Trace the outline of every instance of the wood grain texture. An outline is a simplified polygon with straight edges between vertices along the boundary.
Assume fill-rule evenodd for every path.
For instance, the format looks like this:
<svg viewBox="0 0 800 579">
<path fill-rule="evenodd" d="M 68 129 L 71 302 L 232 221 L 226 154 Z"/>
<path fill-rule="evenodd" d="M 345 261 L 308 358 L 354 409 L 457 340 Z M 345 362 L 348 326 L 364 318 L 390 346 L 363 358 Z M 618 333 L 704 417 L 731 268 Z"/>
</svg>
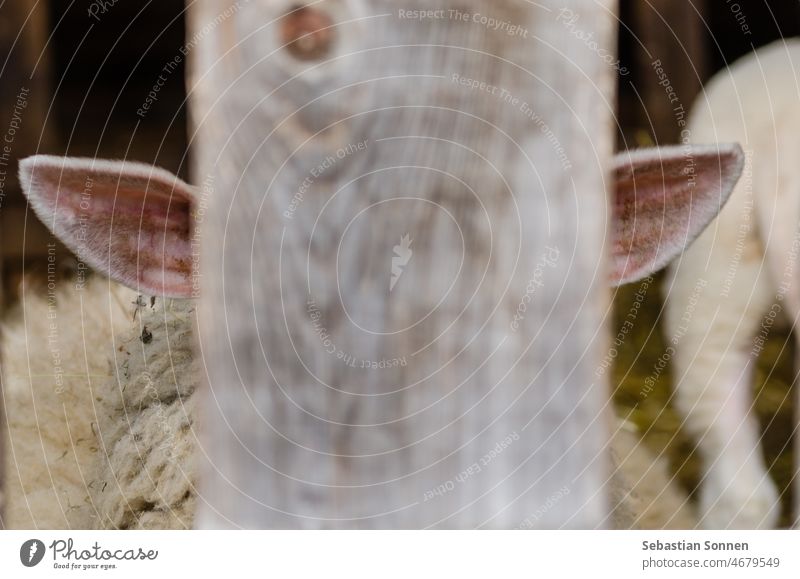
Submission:
<svg viewBox="0 0 800 579">
<path fill-rule="evenodd" d="M 444 16 L 416 20 L 398 11 L 431 9 L 427 2 L 325 0 L 313 5 L 334 20 L 334 42 L 324 58 L 300 61 L 279 44 L 291 1 L 229 3 L 199 0 L 191 8 L 189 39 L 200 34 L 189 77 L 197 155 L 194 180 L 203 187 L 207 209 L 198 215 L 196 232 L 202 237 L 199 342 L 207 375 L 199 526 L 265 528 L 592 528 L 606 523 L 608 385 L 596 379 L 609 305 L 606 254 L 608 205 L 603 188 L 611 155 L 614 70 L 559 21 L 559 2 L 443 1 Z M 579 28 L 593 32 L 598 43 L 614 52 L 615 1 L 578 1 Z"/>
</svg>

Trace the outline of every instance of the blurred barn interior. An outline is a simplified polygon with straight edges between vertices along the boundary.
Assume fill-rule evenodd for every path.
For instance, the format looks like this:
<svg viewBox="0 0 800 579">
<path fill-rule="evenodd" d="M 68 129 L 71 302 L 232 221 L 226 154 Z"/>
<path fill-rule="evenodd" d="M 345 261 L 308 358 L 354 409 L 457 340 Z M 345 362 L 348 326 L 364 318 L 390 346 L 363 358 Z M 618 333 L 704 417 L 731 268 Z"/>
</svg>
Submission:
<svg viewBox="0 0 800 579">
<path fill-rule="evenodd" d="M 155 164 L 187 177 L 190 160 L 184 85 L 184 3 L 180 0 L 130 2 L 16 0 L 0 4 L 0 54 L 6 55 L 0 71 L 0 148 L 0 172 L 0 264 L 3 307 L 16 301 L 24 278 L 28 292 L 47 281 L 48 245 L 56 242 L 27 209 L 16 178 L 16 160 L 35 153 L 124 158 Z M 618 133 L 619 149 L 680 141 L 674 110 L 651 67 L 657 58 L 668 71 L 681 104 L 688 110 L 705 80 L 738 57 L 776 39 L 800 34 L 800 3 L 760 0 L 675 2 L 664 0 L 621 0 L 619 45 L 620 63 Z M 698 485 L 698 462 L 676 414 L 672 411 L 669 367 L 658 374 L 656 387 L 645 397 L 641 396 L 642 382 L 653 374 L 665 349 L 660 329 L 662 298 L 658 281 L 650 286 L 633 285 L 616 291 L 614 335 L 637 296 L 644 301 L 633 330 L 621 346 L 612 371 L 618 387 L 614 396 L 621 414 L 637 425 L 651 449 L 666 453 L 681 482 L 691 491 Z M 792 457 L 789 439 L 793 428 L 790 398 L 792 347 L 788 333 L 774 332 L 759 365 L 757 409 L 767 442 L 767 461 L 781 489 L 786 489 L 785 512 L 788 517 Z M 58 276 L 70 275 L 76 261 L 64 258 L 68 251 L 58 245 Z"/>
<path fill-rule="evenodd" d="M 800 35 L 800 4 L 767 0 L 670 2 L 666 0 L 634 1 L 621 0 L 619 45 L 620 63 L 630 74 L 619 77 L 619 148 L 680 143 L 680 134 L 675 109 L 681 106 L 688 111 L 706 81 L 717 72 L 740 57 L 775 40 Z M 672 375 L 661 328 L 663 290 L 660 275 L 654 284 L 634 284 L 621 288 L 615 293 L 613 335 L 617 335 L 634 303 L 644 298 L 633 328 L 617 351 L 611 383 L 617 385 L 614 396 L 619 414 L 637 425 L 652 450 L 669 458 L 673 471 L 687 490 L 693 494 L 700 482 L 700 466 L 693 443 L 684 431 L 681 418 L 672 407 Z M 793 459 L 791 439 L 794 428 L 792 385 L 794 348 L 789 330 L 775 328 L 758 362 L 755 409 L 761 424 L 767 465 L 783 496 L 781 527 L 791 523 Z M 651 65 L 658 59 L 667 72 L 680 102 L 671 103 Z M 644 395 L 642 386 L 654 382 Z"/>
</svg>

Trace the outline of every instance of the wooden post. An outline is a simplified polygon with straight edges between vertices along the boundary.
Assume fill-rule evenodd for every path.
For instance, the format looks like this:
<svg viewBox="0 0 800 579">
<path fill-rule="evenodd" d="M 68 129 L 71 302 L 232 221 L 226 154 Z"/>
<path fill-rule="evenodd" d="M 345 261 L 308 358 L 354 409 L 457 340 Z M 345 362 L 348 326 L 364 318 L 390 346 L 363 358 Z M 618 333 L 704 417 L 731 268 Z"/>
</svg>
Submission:
<svg viewBox="0 0 800 579">
<path fill-rule="evenodd" d="M 606 523 L 608 386 L 595 376 L 607 339 L 603 318 L 609 305 L 605 260 L 608 205 L 603 185 L 611 155 L 615 68 L 607 61 L 615 46 L 615 1 L 597 1 L 514 3 L 474 0 L 446 2 L 436 11 L 423 1 L 326 2 L 285 15 L 295 2 L 245 3 L 200 0 L 192 5 L 187 47 L 193 52 L 189 81 L 197 154 L 194 179 L 202 188 L 194 235 L 201 239 L 199 336 L 208 377 L 201 430 L 204 456 L 197 525 L 269 528 L 593 528 Z M 596 45 L 581 40 L 590 31 Z"/>
</svg>

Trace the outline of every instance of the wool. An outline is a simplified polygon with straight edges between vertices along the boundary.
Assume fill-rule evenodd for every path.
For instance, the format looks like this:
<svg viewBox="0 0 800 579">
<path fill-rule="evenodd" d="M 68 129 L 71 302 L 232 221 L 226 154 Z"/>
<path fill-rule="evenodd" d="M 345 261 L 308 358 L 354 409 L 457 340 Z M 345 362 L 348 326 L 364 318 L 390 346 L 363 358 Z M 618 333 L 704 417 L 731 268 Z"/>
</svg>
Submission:
<svg viewBox="0 0 800 579">
<path fill-rule="evenodd" d="M 101 278 L 92 278 L 80 292 L 70 285 L 57 289 L 54 310 L 50 310 L 46 294 L 28 292 L 23 302 L 6 316 L 2 331 L 4 363 L 2 367 L 8 423 L 6 465 L 8 497 L 7 528 L 191 529 L 197 500 L 196 386 L 201 383 L 200 363 L 193 354 L 194 303 L 184 300 L 140 298 L 135 292 Z M 619 529 L 692 529 L 696 523 L 684 493 L 671 478 L 665 464 L 645 448 L 627 423 L 616 430 L 609 443 L 614 472 L 609 484 L 613 510 L 609 525 Z M 63 384 L 57 394 L 51 350 L 47 347 L 52 311 L 58 324 Z"/>
<path fill-rule="evenodd" d="M 133 291 L 104 279 L 92 277 L 81 291 L 71 285 L 59 287 L 50 302 L 43 292 L 24 292 L 22 303 L 7 314 L 2 331 L 3 359 L 2 371 L 7 421 L 5 466 L 7 495 L 6 528 L 84 529 L 89 528 L 174 529 L 191 528 L 194 508 L 194 453 L 197 447 L 192 428 L 195 403 L 194 390 L 200 379 L 192 353 L 193 305 L 189 301 L 155 299 L 152 305 Z"/>
<path fill-rule="evenodd" d="M 198 445 L 193 428 L 196 404 L 195 387 L 200 381 L 199 369 L 192 352 L 194 306 L 188 300 L 158 299 L 140 310 L 136 324 L 121 336 L 111 367 L 114 374 L 98 398 L 98 439 L 101 449 L 99 467 L 90 495 L 99 512 L 95 527 L 126 529 L 172 529 L 191 528 L 195 499 L 194 482 L 196 477 L 194 455 Z"/>
<path fill-rule="evenodd" d="M 2 370 L 4 405 L 6 413 L 5 450 L 6 503 L 5 524 L 7 528 L 44 528 L 61 529 L 90 527 L 95 508 L 88 499 L 87 489 L 93 478 L 92 468 L 99 453 L 94 428 L 97 424 L 95 392 L 110 379 L 108 364 L 113 348 L 110 338 L 130 325 L 130 309 L 136 293 L 106 280 L 94 277 L 80 291 L 72 284 L 60 284 L 49 297 L 46 288 L 38 288 L 33 284 L 24 284 L 20 303 L 8 312 L 2 325 Z"/>
</svg>

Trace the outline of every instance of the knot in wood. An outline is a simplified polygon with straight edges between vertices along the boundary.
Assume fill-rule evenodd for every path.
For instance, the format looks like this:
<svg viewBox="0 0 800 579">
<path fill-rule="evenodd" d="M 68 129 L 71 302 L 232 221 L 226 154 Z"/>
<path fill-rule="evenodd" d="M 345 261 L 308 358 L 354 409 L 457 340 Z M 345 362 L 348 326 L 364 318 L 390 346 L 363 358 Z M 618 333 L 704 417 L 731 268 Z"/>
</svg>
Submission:
<svg viewBox="0 0 800 579">
<path fill-rule="evenodd" d="M 300 60 L 312 60 L 321 58 L 329 52 L 334 42 L 333 21 L 329 15 L 323 11 L 306 7 L 297 7 L 284 18 L 281 27 L 281 41 L 291 55 Z"/>
</svg>

